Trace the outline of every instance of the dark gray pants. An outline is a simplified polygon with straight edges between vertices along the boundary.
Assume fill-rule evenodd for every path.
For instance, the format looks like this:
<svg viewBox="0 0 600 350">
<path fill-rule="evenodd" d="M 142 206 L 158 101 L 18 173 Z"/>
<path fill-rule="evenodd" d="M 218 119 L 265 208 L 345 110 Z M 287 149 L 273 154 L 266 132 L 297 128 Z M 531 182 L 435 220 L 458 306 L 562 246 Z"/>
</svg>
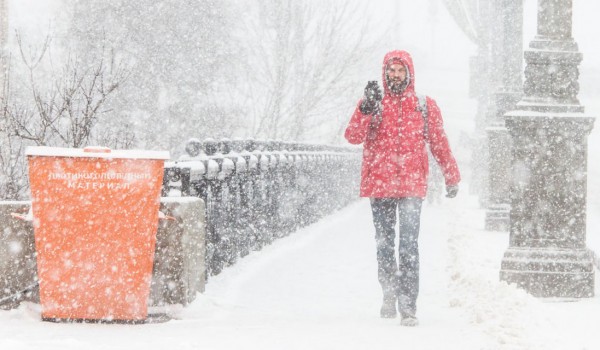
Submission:
<svg viewBox="0 0 600 350">
<path fill-rule="evenodd" d="M 376 234 L 378 269 L 378 277 L 384 293 L 384 298 L 397 297 L 399 310 L 403 317 L 416 315 L 416 302 L 419 291 L 419 261 L 418 240 L 420 225 L 420 218 L 422 198 L 406 197 L 408 198 L 371 198 L 371 206 Z M 395 228 L 398 212 L 399 238 L 398 263 L 396 260 L 395 247 L 395 239 L 396 235 Z"/>
</svg>

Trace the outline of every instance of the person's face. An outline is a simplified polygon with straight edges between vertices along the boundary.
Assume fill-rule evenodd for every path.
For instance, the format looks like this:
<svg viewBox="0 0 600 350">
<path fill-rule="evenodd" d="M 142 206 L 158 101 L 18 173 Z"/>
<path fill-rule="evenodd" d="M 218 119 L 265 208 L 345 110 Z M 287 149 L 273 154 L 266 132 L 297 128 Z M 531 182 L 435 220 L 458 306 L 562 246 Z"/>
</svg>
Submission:
<svg viewBox="0 0 600 350">
<path fill-rule="evenodd" d="M 388 86 L 392 93 L 399 94 L 406 88 L 407 82 L 406 83 L 407 77 L 407 72 L 405 66 L 400 63 L 394 63 L 387 66 L 386 70 L 386 74 L 388 83 Z"/>
<path fill-rule="evenodd" d="M 390 83 L 394 85 L 397 84 L 401 84 L 406 78 L 407 74 L 406 69 L 403 64 L 395 63 L 387 66 L 386 73 L 387 75 Z"/>
</svg>

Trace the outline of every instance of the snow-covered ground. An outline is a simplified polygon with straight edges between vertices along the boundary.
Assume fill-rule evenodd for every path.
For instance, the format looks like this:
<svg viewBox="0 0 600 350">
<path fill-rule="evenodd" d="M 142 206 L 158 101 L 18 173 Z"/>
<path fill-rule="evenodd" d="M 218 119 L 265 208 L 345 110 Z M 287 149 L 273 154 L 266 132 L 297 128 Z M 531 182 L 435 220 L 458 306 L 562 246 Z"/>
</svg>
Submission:
<svg viewBox="0 0 600 350">
<path fill-rule="evenodd" d="M 381 297 L 376 275 L 375 249 L 368 201 L 361 200 L 316 224 L 301 230 L 241 260 L 237 265 L 210 279 L 205 292 L 187 308 L 170 310 L 176 318 L 165 323 L 138 325 L 106 324 L 59 324 L 40 321 L 39 304 L 26 304 L 15 310 L 0 312 L 0 349 L 43 349 L 47 350 L 92 349 L 336 349 L 535 349 L 599 349 L 600 341 L 597 331 L 600 320 L 600 296 L 579 300 L 539 300 L 514 287 L 497 281 L 502 255 L 508 244 L 508 233 L 483 231 L 484 211 L 478 207 L 477 200 L 463 191 L 455 200 L 444 199 L 440 205 L 424 205 L 420 240 L 421 262 L 421 292 L 418 305 L 420 326 L 415 328 L 400 327 L 398 319 L 381 319 L 378 315 Z"/>
</svg>

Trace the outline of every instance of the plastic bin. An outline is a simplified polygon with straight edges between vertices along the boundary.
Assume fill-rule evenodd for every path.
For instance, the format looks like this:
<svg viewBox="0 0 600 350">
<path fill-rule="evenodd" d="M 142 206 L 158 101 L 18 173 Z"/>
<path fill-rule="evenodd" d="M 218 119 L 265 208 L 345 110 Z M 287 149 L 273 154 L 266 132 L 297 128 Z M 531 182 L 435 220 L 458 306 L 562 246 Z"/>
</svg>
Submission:
<svg viewBox="0 0 600 350">
<path fill-rule="evenodd" d="M 169 158 L 169 152 L 111 150 L 106 148 L 73 149 L 42 147 L 29 147 L 26 151 L 28 158 L 35 241 L 42 313 L 42 320 L 55 320 L 141 321 L 146 319 L 148 314 L 147 302 L 152 274 L 164 160 Z"/>
</svg>

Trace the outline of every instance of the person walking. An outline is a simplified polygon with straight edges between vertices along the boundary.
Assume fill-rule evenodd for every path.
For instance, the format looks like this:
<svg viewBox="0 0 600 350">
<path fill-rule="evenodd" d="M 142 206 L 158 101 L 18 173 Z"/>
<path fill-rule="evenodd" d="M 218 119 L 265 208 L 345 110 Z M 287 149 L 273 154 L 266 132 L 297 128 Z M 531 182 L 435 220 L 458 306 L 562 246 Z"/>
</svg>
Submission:
<svg viewBox="0 0 600 350">
<path fill-rule="evenodd" d="M 415 92 L 415 74 L 412 58 L 408 52 L 397 50 L 385 54 L 382 69 L 383 93 L 375 81 L 368 82 L 364 92 L 364 96 L 359 102 L 345 131 L 345 138 L 352 144 L 363 144 L 363 154 L 361 174 L 360 196 L 370 198 L 377 247 L 378 277 L 383 293 L 383 303 L 379 313 L 382 318 L 395 318 L 398 311 L 401 316 L 401 324 L 405 326 L 418 326 L 416 314 L 419 289 L 419 258 L 418 241 L 422 200 L 426 197 L 428 169 L 427 144 L 444 175 L 447 197 L 453 198 L 457 195 L 460 175 L 457 163 L 452 153 L 444 130 L 441 112 L 433 98 L 418 96 Z M 396 260 L 395 243 L 397 218 L 399 225 L 399 239 L 398 260 Z"/>
</svg>

